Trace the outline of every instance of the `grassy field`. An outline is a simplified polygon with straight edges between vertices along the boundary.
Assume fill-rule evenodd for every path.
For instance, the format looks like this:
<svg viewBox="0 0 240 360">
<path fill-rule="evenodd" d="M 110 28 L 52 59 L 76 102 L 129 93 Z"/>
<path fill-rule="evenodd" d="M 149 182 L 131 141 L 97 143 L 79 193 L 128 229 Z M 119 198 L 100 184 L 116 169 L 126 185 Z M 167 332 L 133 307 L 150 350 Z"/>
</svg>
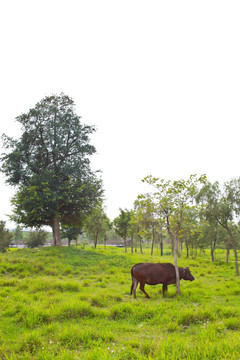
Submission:
<svg viewBox="0 0 240 360">
<path fill-rule="evenodd" d="M 43 360 L 62 359 L 66 360 L 75 359 L 87 360 L 94 359 L 200 359 L 240 359 L 240 278 L 235 275 L 234 263 L 224 264 L 225 255 L 219 251 L 216 264 L 211 264 L 209 254 L 199 256 L 195 259 L 188 259 L 183 255 L 179 260 L 179 266 L 190 265 L 190 269 L 196 280 L 193 282 L 181 281 L 181 295 L 176 297 L 176 286 L 169 286 L 168 295 L 163 299 L 161 292 L 162 285 L 145 287 L 151 299 L 146 299 L 138 288 L 136 301 L 130 295 L 131 278 L 130 273 L 131 266 L 138 262 L 148 261 L 174 262 L 170 254 L 161 258 L 157 254 L 151 257 L 147 249 L 144 254 L 124 254 L 124 249 L 110 247 L 93 250 L 92 248 L 82 249 L 72 247 L 23 249 L 0 254 L 0 359 L 26 359 Z"/>
</svg>

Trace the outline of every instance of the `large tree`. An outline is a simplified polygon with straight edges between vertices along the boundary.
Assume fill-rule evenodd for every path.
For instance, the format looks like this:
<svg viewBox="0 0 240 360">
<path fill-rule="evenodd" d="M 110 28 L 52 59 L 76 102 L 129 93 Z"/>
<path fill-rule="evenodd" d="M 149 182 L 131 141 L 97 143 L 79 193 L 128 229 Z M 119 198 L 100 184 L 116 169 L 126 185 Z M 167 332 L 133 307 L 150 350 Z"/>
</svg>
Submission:
<svg viewBox="0 0 240 360">
<path fill-rule="evenodd" d="M 95 173 L 91 171 L 89 157 L 97 151 L 90 143 L 89 136 L 95 131 L 94 127 L 85 125 L 80 122 L 80 117 L 76 114 L 73 99 L 63 94 L 46 97 L 27 113 L 15 118 L 22 126 L 22 134 L 18 141 L 3 135 L 4 145 L 8 152 L 2 155 L 2 170 L 5 174 L 9 184 L 17 186 L 17 191 L 12 201 L 15 221 L 31 227 L 45 225 L 51 226 L 53 230 L 54 244 L 61 245 L 60 230 L 60 223 L 68 225 L 78 225 L 96 204 L 101 196 L 101 182 Z"/>
</svg>

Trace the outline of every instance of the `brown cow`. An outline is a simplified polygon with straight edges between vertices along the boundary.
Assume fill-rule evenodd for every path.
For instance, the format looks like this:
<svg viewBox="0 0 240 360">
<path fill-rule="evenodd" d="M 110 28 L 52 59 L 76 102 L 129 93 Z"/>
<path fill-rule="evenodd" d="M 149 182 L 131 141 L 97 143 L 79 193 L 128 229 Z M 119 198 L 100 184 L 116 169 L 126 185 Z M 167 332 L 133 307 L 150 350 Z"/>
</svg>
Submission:
<svg viewBox="0 0 240 360">
<path fill-rule="evenodd" d="M 163 295 L 167 290 L 167 286 L 171 284 L 176 284 L 176 275 L 175 266 L 170 263 L 140 263 L 133 266 L 131 270 L 132 279 L 131 294 L 134 293 L 134 298 L 136 298 L 136 289 L 139 282 L 140 282 L 140 290 L 145 294 L 148 299 L 149 297 L 144 288 L 145 284 L 152 285 L 163 284 L 162 291 Z M 186 268 L 179 267 L 179 279 L 181 279 L 193 281 L 194 279 L 193 275 L 190 272 L 189 267 L 184 267 Z"/>
</svg>

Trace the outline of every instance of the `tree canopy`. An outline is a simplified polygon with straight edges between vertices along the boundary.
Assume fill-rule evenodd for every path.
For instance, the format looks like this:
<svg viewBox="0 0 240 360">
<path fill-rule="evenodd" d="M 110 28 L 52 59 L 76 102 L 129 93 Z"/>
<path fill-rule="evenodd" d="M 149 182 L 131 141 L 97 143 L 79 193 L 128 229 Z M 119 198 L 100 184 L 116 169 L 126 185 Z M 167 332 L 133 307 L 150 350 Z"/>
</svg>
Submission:
<svg viewBox="0 0 240 360">
<path fill-rule="evenodd" d="M 17 141 L 3 134 L 4 145 L 7 152 L 1 156 L 2 170 L 6 176 L 7 182 L 11 185 L 17 185 L 17 191 L 12 200 L 14 214 L 13 219 L 17 222 L 31 227 L 35 226 L 48 225 L 52 227 L 55 245 L 61 245 L 60 230 L 60 223 L 68 225 L 78 225 L 96 205 L 101 198 L 102 192 L 101 182 L 96 173 L 91 170 L 89 157 L 96 152 L 95 147 L 91 145 L 89 136 L 95 131 L 95 127 L 85 125 L 80 122 L 80 117 L 76 114 L 73 100 L 65 94 L 48 96 L 44 98 L 25 114 L 20 115 L 15 119 L 22 124 L 22 135 Z"/>
<path fill-rule="evenodd" d="M 194 198 L 197 193 L 198 188 L 198 184 L 204 183 L 206 179 L 205 175 L 200 176 L 199 178 L 195 175 L 191 175 L 188 180 L 168 181 L 150 176 L 143 179 L 143 181 L 154 187 L 155 192 L 138 196 L 142 203 L 147 203 L 149 198 L 154 199 L 155 205 L 158 209 L 158 221 L 161 225 L 165 225 L 168 232 L 173 241 L 174 247 L 174 259 L 176 274 L 177 293 L 180 293 L 179 275 L 177 262 L 178 246 L 178 241 L 182 230 L 183 232 L 183 223 L 187 224 L 189 221 L 189 211 L 194 209 L 195 205 L 193 203 Z"/>
<path fill-rule="evenodd" d="M 125 251 L 126 253 L 127 251 L 127 237 L 131 228 L 131 211 L 130 211 L 126 209 L 124 210 L 120 208 L 120 215 L 116 218 L 114 220 L 115 229 L 116 233 L 124 239 Z"/>
<path fill-rule="evenodd" d="M 86 232 L 91 238 L 94 242 L 94 246 L 96 249 L 98 241 L 98 240 L 102 240 L 106 241 L 107 237 L 107 233 L 109 230 L 111 226 L 110 220 L 109 219 L 105 213 L 102 204 L 99 204 L 90 214 L 86 219 L 84 226 L 84 228 Z"/>
</svg>

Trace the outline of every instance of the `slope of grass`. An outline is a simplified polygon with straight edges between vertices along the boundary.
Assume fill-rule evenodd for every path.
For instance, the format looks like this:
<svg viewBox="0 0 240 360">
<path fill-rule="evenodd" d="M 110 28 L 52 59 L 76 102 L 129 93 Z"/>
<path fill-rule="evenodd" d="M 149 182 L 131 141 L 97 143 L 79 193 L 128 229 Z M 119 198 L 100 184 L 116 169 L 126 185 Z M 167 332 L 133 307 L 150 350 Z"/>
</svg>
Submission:
<svg viewBox="0 0 240 360">
<path fill-rule="evenodd" d="M 115 248 L 100 249 L 56 248 L 52 247 L 37 249 L 23 249 L 0 255 L 0 359 L 32 359 L 36 360 L 65 359 L 197 359 L 240 359 L 240 278 L 235 276 L 234 263 L 224 264 L 224 253 L 218 252 L 218 261 L 214 263 L 209 262 L 209 254 L 202 255 L 194 259 L 188 259 L 183 255 L 179 260 L 179 266 L 189 266 L 196 280 L 192 282 L 181 281 L 181 296 L 176 296 L 176 286 L 170 286 L 167 296 L 163 298 L 161 292 L 161 285 L 146 287 L 151 299 L 146 299 L 142 293 L 137 289 L 137 300 L 130 296 L 131 277 L 130 272 L 131 266 L 138 262 L 155 261 L 174 262 L 169 254 L 161 258 L 158 254 L 151 257 L 147 249 L 144 254 L 125 254 L 123 249 Z"/>
</svg>

